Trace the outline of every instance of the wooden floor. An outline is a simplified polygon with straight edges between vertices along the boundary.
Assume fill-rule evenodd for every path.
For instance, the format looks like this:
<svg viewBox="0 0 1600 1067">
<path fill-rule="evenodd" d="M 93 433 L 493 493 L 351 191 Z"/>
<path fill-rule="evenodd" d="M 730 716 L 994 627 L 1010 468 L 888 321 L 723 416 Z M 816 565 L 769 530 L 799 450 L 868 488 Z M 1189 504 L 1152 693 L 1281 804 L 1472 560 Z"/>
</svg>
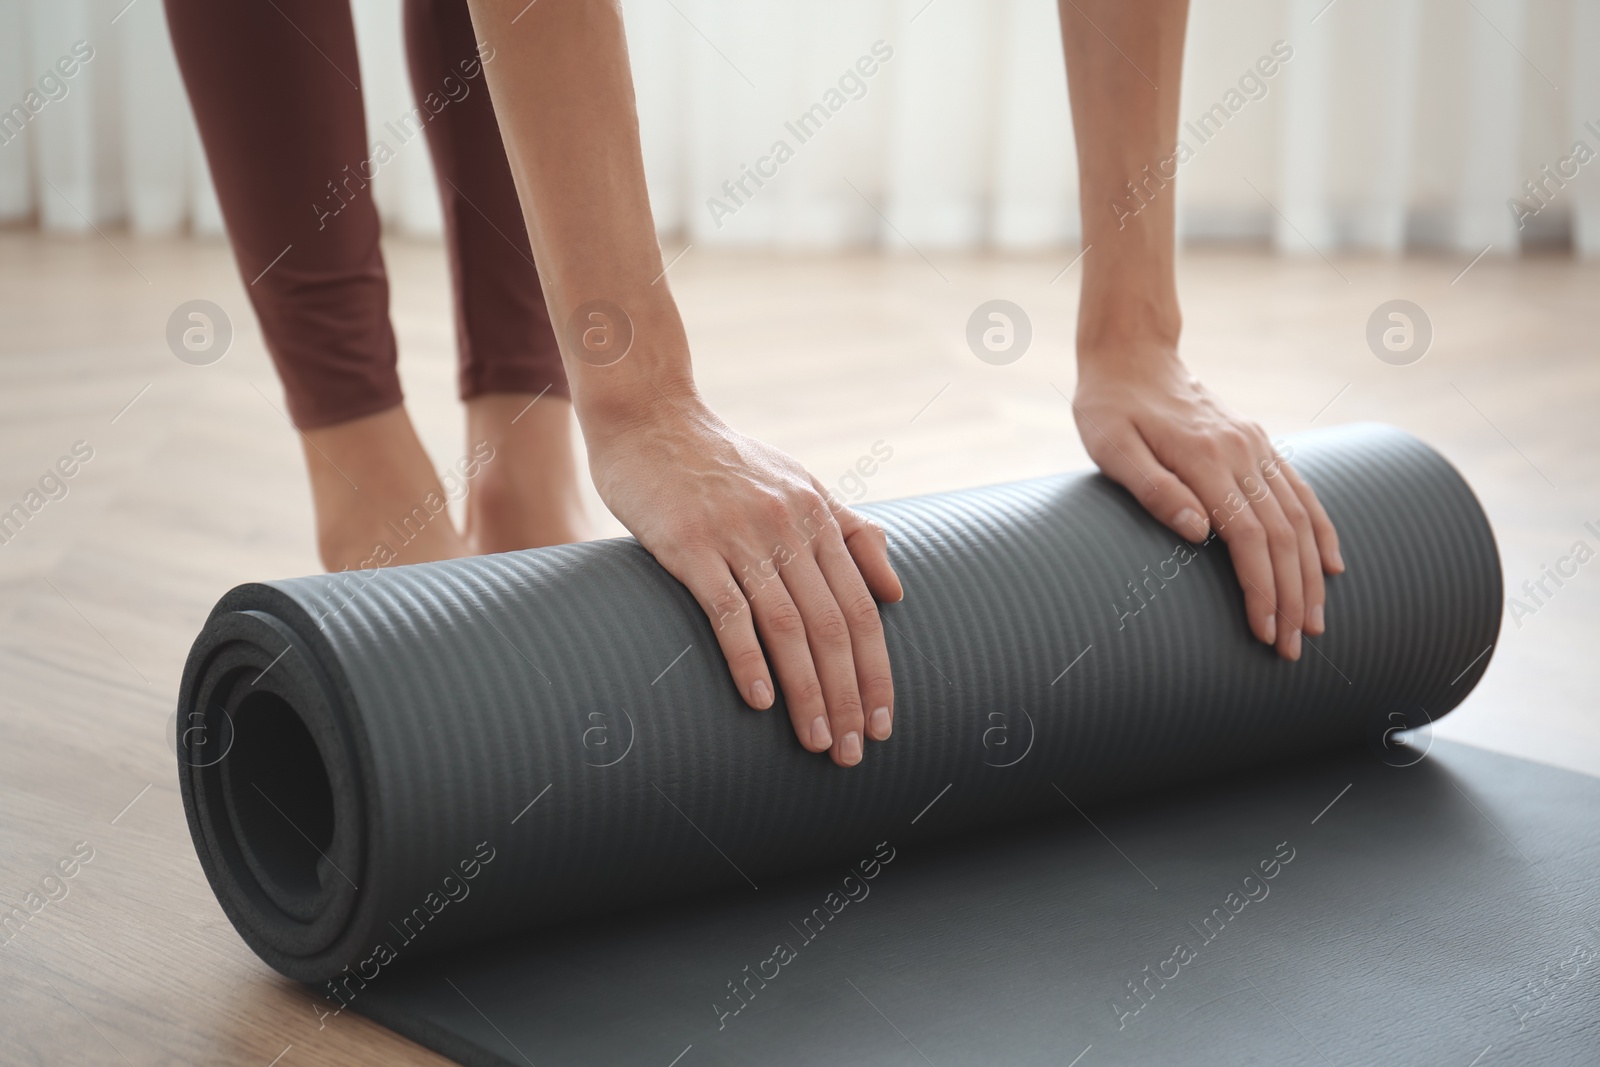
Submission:
<svg viewBox="0 0 1600 1067">
<path fill-rule="evenodd" d="M 94 456 L 0 554 L 0 902 L 18 904 L 83 840 L 94 855 L 0 953 L 0 1063 L 90 1063 L 391 1064 L 441 1061 L 349 1013 L 319 1029 L 309 996 L 262 965 L 235 935 L 206 887 L 184 825 L 170 744 L 176 685 L 188 644 L 217 596 L 236 583 L 316 569 L 299 450 L 231 259 L 222 245 L 137 240 L 122 234 L 67 241 L 0 233 L 0 512 L 81 440 Z M 1182 266 L 1189 361 L 1211 385 L 1278 435 L 1349 420 L 1387 420 L 1425 436 L 1465 471 L 1494 520 L 1512 590 L 1581 541 L 1600 549 L 1600 367 L 1596 361 L 1600 269 L 1560 259 L 1509 261 L 1424 260 L 1280 260 L 1258 254 L 1189 254 Z M 690 250 L 670 272 L 688 317 L 702 387 L 729 421 L 790 451 L 830 484 L 881 440 L 894 454 L 867 486 L 867 499 L 882 499 L 1085 466 L 1067 406 L 1077 271 L 1071 253 L 1033 258 L 779 258 Z M 1506 624 L 1488 677 L 1438 734 L 1600 775 L 1600 718 L 1595 714 L 1600 607 L 1600 562 L 1589 563 L 1533 615 Z M 397 243 L 388 250 L 407 392 L 428 446 L 441 466 L 462 454 L 444 266 L 437 245 Z M 163 341 L 168 313 L 189 298 L 213 299 L 230 313 L 237 336 L 225 359 L 205 368 L 180 363 Z M 998 368 L 975 360 L 963 340 L 967 314 L 993 296 L 1019 302 L 1033 320 L 1033 346 L 1019 362 Z M 1431 352 L 1412 367 L 1380 363 L 1363 341 L 1370 311 L 1395 296 L 1421 303 L 1437 331 Z"/>
</svg>

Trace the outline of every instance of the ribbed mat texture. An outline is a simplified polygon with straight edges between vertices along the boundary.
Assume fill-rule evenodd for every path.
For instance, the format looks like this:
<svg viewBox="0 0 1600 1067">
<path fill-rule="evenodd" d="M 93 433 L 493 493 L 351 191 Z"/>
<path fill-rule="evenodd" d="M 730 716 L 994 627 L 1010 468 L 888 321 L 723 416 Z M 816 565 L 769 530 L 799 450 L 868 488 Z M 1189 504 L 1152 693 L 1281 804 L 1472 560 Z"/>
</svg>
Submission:
<svg viewBox="0 0 1600 1067">
<path fill-rule="evenodd" d="M 1291 664 L 1251 638 L 1225 544 L 1186 546 L 1101 475 L 1073 474 L 864 507 L 884 528 L 907 597 L 882 609 L 896 686 L 895 734 L 848 771 L 799 748 L 783 709 L 748 710 L 729 679 L 710 625 L 688 593 L 631 539 L 240 586 L 222 597 L 193 646 L 180 691 L 178 775 L 201 864 L 231 921 L 261 958 L 293 979 L 324 980 L 386 945 L 409 958 L 626 907 L 746 884 L 870 854 L 892 822 L 897 845 L 1059 811 L 1063 795 L 1080 806 L 1340 746 L 1374 744 L 1386 758 L 1405 759 L 1393 731 L 1425 725 L 1457 705 L 1485 670 L 1501 617 L 1501 574 L 1491 529 L 1469 487 L 1437 452 L 1396 429 L 1362 425 L 1293 438 L 1293 463 L 1318 492 L 1339 530 L 1348 573 L 1329 581 L 1327 629 Z M 942 818 L 905 820 L 936 804 Z"/>
</svg>

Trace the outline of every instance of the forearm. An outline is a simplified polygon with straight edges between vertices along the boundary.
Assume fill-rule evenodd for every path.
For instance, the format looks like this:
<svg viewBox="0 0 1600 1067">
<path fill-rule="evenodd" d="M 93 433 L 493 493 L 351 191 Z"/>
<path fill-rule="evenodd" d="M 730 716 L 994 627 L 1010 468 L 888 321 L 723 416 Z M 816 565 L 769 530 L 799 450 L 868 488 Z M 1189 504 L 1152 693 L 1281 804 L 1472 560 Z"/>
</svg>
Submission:
<svg viewBox="0 0 1600 1067">
<path fill-rule="evenodd" d="M 1059 0 L 1080 168 L 1081 207 L 1086 245 L 1077 339 L 1078 377 L 1072 411 L 1083 441 L 1097 465 L 1179 536 L 1198 543 L 1214 534 L 1227 544 L 1239 579 L 1251 631 L 1290 661 L 1301 657 L 1302 635 L 1323 633 L 1326 590 L 1322 573 L 1342 570 L 1335 530 L 1313 492 L 1277 454 L 1262 427 L 1233 413 L 1189 374 L 1176 353 L 1181 324 L 1174 273 L 1178 111 L 1187 0 Z"/>
<path fill-rule="evenodd" d="M 694 392 L 685 330 L 666 281 L 645 182 L 632 81 L 620 7 L 612 0 L 468 0 L 477 34 L 494 52 L 485 69 L 552 321 L 557 332 L 577 414 L 586 431 L 644 418 Z M 623 309 L 634 338 L 623 360 L 598 367 L 607 357 L 584 351 L 582 327 L 572 328 L 574 312 L 598 300 Z M 626 330 L 624 323 L 611 322 L 607 329 Z"/>
<path fill-rule="evenodd" d="M 1174 350 L 1181 325 L 1174 277 L 1175 159 L 1182 60 L 1188 0 L 1059 0 L 1080 175 L 1080 202 L 1085 244 L 1093 248 L 1084 258 L 1078 333 L 1079 366 L 1090 360 L 1139 358 L 1141 351 Z"/>
</svg>

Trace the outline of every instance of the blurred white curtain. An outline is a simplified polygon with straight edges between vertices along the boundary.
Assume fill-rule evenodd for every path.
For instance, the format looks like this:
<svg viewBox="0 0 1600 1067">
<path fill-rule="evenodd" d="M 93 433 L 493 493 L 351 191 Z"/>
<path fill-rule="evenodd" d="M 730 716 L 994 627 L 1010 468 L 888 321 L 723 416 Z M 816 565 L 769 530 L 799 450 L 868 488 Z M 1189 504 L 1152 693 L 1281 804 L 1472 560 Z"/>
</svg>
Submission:
<svg viewBox="0 0 1600 1067">
<path fill-rule="evenodd" d="M 1024 248 L 1075 243 L 1080 233 L 1074 151 L 1053 0 L 625 0 L 651 195 L 662 232 L 701 244 L 788 248 Z M 1600 154 L 1600 0 L 1193 0 L 1184 79 L 1183 118 L 1203 129 L 1178 177 L 1179 230 L 1187 240 L 1269 240 L 1284 254 L 1439 247 L 1474 253 L 1569 241 L 1581 255 L 1600 255 L 1600 161 L 1572 164 L 1577 142 Z M 160 0 L 0 0 L 0 221 L 69 233 L 120 222 L 139 232 L 219 232 L 219 217 L 167 39 Z M 410 109 L 397 0 L 353 0 L 371 127 Z M 374 192 L 387 223 L 405 233 L 436 234 L 440 219 L 427 152 L 418 139 L 379 173 Z M 77 48 L 93 52 L 68 78 L 55 73 Z M 1259 70 L 1276 46 L 1291 57 Z"/>
</svg>

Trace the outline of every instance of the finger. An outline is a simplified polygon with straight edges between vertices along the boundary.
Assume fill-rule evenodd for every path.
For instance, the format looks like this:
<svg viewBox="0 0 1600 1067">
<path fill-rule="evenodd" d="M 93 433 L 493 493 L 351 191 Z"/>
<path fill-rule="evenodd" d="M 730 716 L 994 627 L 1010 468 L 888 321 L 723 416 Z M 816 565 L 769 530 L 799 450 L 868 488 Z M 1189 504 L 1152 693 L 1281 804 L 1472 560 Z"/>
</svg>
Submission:
<svg viewBox="0 0 1600 1067">
<path fill-rule="evenodd" d="M 745 589 L 757 630 L 763 638 L 783 692 L 795 734 L 805 748 L 819 754 L 833 746 L 834 738 L 829 726 L 826 703 L 807 639 L 805 619 L 786 589 L 781 570 L 768 578 L 754 578 L 747 581 Z"/>
<path fill-rule="evenodd" d="M 1257 474 L 1248 472 L 1238 476 L 1238 486 L 1250 503 L 1250 508 L 1264 535 L 1272 585 L 1263 589 L 1271 596 L 1274 613 L 1270 642 L 1285 659 L 1300 659 L 1302 626 L 1306 625 L 1306 591 L 1302 585 L 1299 561 L 1299 540 L 1272 491 Z"/>
<path fill-rule="evenodd" d="M 1211 526 L 1226 544 L 1244 597 L 1248 623 L 1257 639 L 1269 645 L 1276 641 L 1277 625 L 1274 572 L 1265 530 L 1243 491 L 1225 467 L 1210 463 L 1186 475 L 1191 483 L 1195 484 L 1206 507 Z"/>
<path fill-rule="evenodd" d="M 1314 530 L 1308 512 L 1286 474 L 1286 465 L 1273 459 L 1258 462 L 1258 469 L 1262 469 L 1276 500 L 1295 532 L 1305 607 L 1303 630 L 1309 636 L 1318 636 L 1324 632 L 1325 583 Z"/>
<path fill-rule="evenodd" d="M 1284 462 L 1279 464 L 1310 517 L 1323 567 L 1328 574 L 1339 574 L 1344 572 L 1345 566 L 1340 550 L 1338 534 L 1317 495 L 1290 464 Z"/>
<path fill-rule="evenodd" d="M 1275 645 L 1280 655 L 1291 660 L 1298 659 L 1301 653 L 1305 603 L 1298 539 L 1296 532 L 1271 489 L 1254 471 L 1240 475 L 1240 484 L 1250 498 L 1252 507 L 1265 532 L 1272 568 L 1276 612 Z"/>
<path fill-rule="evenodd" d="M 843 534 L 844 544 L 867 587 L 878 600 L 891 603 L 900 601 L 904 595 L 903 587 L 889 560 L 886 535 L 881 527 L 846 507 L 842 507 L 835 511 L 835 517 Z"/>
<path fill-rule="evenodd" d="M 1179 476 L 1162 464 L 1138 433 L 1132 429 L 1114 438 L 1099 434 L 1096 447 L 1090 449 L 1091 456 L 1106 475 L 1125 487 L 1148 512 L 1186 540 L 1197 543 L 1206 540 L 1211 528 L 1205 519 L 1206 509 L 1199 497 Z"/>
<path fill-rule="evenodd" d="M 822 574 L 845 617 L 849 630 L 857 684 L 865 712 L 866 736 L 878 741 L 887 740 L 893 730 L 893 685 L 883 626 L 877 605 L 844 542 L 829 538 L 819 546 L 818 561 Z"/>
<path fill-rule="evenodd" d="M 863 755 L 864 713 L 856 676 L 850 628 L 844 612 L 822 573 L 814 556 L 802 553 L 780 571 L 780 575 L 803 621 L 805 637 L 825 704 L 833 740 L 832 755 L 834 762 L 843 767 L 855 766 Z"/>
<path fill-rule="evenodd" d="M 771 676 L 757 637 L 748 601 L 722 558 L 712 552 L 698 555 L 673 573 L 690 590 L 713 625 L 719 646 L 727 662 L 736 685 L 750 707 L 761 711 L 771 707 L 775 699 Z"/>
</svg>

